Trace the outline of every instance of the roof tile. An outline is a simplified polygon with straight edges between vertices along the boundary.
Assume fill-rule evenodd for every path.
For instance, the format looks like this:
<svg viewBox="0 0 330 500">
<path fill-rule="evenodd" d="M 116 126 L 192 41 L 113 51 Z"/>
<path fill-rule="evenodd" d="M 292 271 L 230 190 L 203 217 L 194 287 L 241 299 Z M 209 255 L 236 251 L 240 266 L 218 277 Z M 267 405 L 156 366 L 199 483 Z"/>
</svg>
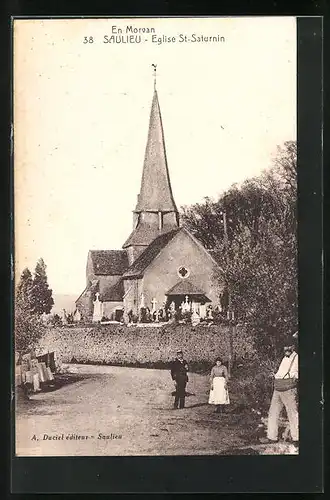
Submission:
<svg viewBox="0 0 330 500">
<path fill-rule="evenodd" d="M 161 235 L 154 239 L 150 244 L 123 275 L 124 278 L 131 278 L 141 276 L 145 270 L 160 252 L 173 238 L 182 228 L 177 228 Z"/>
<path fill-rule="evenodd" d="M 100 300 L 104 302 L 110 302 L 112 301 L 119 302 L 123 301 L 124 291 L 124 287 L 122 279 L 120 279 L 117 283 L 111 286 L 107 287 L 106 287 L 101 291 L 100 296 Z"/>
<path fill-rule="evenodd" d="M 192 283 L 186 279 L 183 279 L 178 282 L 167 292 L 166 291 L 166 295 L 186 295 L 205 296 L 205 292 Z"/>
<path fill-rule="evenodd" d="M 127 254 L 125 250 L 90 250 L 94 273 L 96 275 L 122 275 L 128 268 L 128 259 Z"/>
</svg>

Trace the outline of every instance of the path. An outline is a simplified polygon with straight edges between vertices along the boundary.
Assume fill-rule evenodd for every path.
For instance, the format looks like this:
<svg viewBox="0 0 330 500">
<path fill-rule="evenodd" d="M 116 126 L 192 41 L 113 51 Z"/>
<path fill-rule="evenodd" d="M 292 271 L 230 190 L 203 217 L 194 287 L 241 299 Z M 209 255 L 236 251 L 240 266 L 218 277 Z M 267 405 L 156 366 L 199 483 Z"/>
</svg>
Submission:
<svg viewBox="0 0 330 500">
<path fill-rule="evenodd" d="M 191 373 L 187 390 L 197 395 L 186 398 L 186 408 L 182 410 L 172 410 L 173 398 L 170 393 L 174 388 L 168 371 L 147 369 L 102 366 L 70 365 L 70 369 L 85 375 L 84 379 L 63 387 L 57 391 L 33 395 L 31 401 L 17 407 L 16 418 L 16 430 L 17 456 L 76 456 L 179 455 L 222 454 L 229 450 L 246 446 L 247 431 L 244 427 L 242 416 L 232 413 L 221 415 L 215 414 L 213 408 L 207 404 L 208 390 L 208 377 Z M 99 438 L 100 434 L 111 438 Z M 47 439 L 56 437 L 60 439 Z"/>
</svg>

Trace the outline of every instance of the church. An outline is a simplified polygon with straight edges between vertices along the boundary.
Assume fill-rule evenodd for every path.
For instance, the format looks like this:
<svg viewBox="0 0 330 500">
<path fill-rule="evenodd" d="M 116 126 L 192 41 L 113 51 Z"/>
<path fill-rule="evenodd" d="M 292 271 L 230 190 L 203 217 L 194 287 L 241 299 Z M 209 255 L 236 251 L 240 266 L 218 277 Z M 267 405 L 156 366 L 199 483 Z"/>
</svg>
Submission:
<svg viewBox="0 0 330 500">
<path fill-rule="evenodd" d="M 86 276 L 86 287 L 76 302 L 76 308 L 81 318 L 86 321 L 112 320 L 129 322 L 132 315 L 141 320 L 141 310 L 150 310 L 158 322 L 158 314 L 167 311 L 189 310 L 205 319 L 209 305 L 218 307 L 222 288 L 214 274 L 217 269 L 217 264 L 213 257 L 203 246 L 180 222 L 179 213 L 172 192 L 166 153 L 163 127 L 157 91 L 155 82 L 149 122 L 149 127 L 140 188 L 135 209 L 133 213 L 133 229 L 120 250 L 90 250 L 87 257 Z"/>
</svg>

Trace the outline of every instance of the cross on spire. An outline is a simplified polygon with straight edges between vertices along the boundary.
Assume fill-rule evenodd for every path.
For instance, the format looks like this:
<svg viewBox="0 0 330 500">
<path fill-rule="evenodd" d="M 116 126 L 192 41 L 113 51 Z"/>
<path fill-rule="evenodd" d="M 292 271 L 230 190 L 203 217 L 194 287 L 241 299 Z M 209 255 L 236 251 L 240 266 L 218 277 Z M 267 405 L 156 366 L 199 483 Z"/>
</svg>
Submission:
<svg viewBox="0 0 330 500">
<path fill-rule="evenodd" d="M 153 69 L 154 83 L 154 89 L 156 89 L 156 80 L 157 74 L 156 72 L 157 64 L 152 64 Z"/>
</svg>

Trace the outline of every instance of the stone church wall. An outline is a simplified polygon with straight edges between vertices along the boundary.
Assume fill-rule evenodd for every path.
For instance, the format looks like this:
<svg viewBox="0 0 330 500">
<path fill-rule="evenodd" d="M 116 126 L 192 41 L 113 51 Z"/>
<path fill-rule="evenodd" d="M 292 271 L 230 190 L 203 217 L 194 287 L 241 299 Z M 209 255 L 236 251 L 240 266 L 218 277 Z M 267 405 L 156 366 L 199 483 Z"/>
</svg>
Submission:
<svg viewBox="0 0 330 500">
<path fill-rule="evenodd" d="M 114 302 L 104 302 L 103 305 L 103 316 L 109 319 L 111 319 L 111 315 L 115 313 L 116 308 L 122 308 L 123 306 L 123 302 L 118 302 L 112 301 Z"/>
<path fill-rule="evenodd" d="M 91 255 L 91 252 L 88 253 L 86 268 L 86 285 L 88 286 L 92 281 L 96 279 L 96 277 L 94 273 L 93 272 L 93 267 Z"/>
<path fill-rule="evenodd" d="M 137 246 L 135 245 L 136 246 L 131 246 L 126 249 L 127 252 L 129 265 L 133 265 L 132 264 L 147 247 L 142 245 Z"/>
<path fill-rule="evenodd" d="M 82 320 L 85 320 L 91 318 L 93 314 L 93 307 L 91 293 L 92 292 L 88 291 L 82 294 L 80 298 L 76 301 L 76 307 L 78 308 L 82 318 Z"/>
<path fill-rule="evenodd" d="M 124 317 L 126 322 L 128 319 L 127 313 L 132 310 L 134 314 L 138 314 L 140 304 L 142 289 L 142 280 L 138 279 L 133 279 L 129 280 L 124 280 L 124 303 L 125 313 Z"/>
<path fill-rule="evenodd" d="M 157 307 L 160 307 L 165 299 L 165 293 L 182 279 L 178 273 L 179 266 L 184 266 L 189 270 L 190 274 L 186 279 L 204 291 L 206 296 L 211 300 L 214 305 L 219 304 L 219 296 L 221 288 L 213 276 L 215 268 L 215 263 L 202 248 L 182 230 L 161 252 L 155 259 L 144 274 L 143 287 L 146 305 L 150 308 L 153 297 L 157 299 Z"/>
</svg>

